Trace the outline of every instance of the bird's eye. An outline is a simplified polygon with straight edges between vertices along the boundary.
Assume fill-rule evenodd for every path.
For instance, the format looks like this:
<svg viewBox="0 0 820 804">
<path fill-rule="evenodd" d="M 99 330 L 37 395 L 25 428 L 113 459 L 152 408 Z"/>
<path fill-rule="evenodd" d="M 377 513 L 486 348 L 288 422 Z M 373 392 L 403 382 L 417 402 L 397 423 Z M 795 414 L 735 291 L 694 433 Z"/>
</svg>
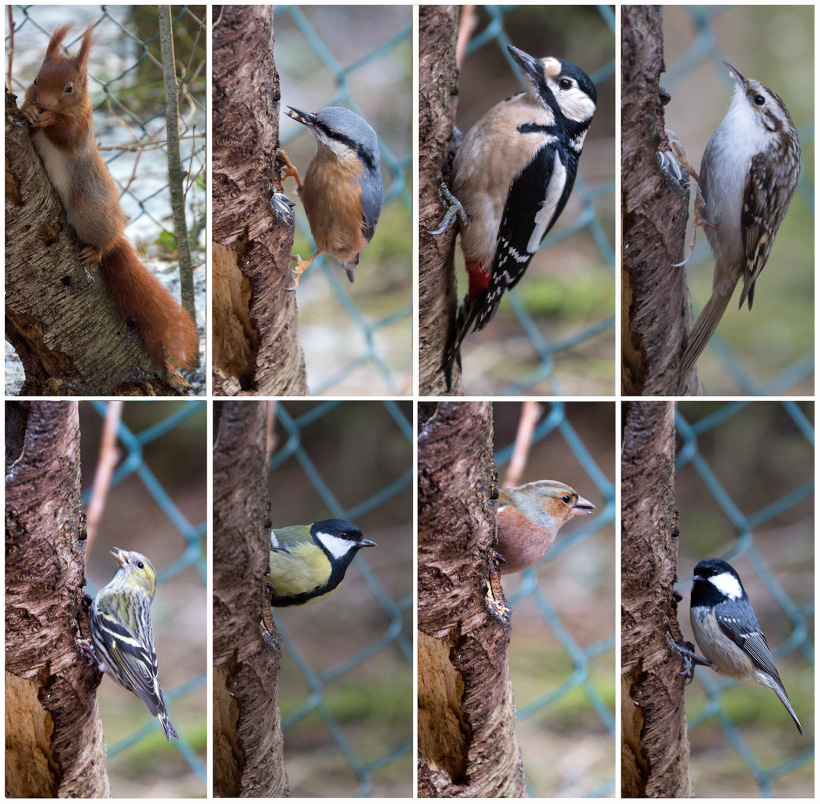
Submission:
<svg viewBox="0 0 820 804">
<path fill-rule="evenodd" d="M 761 106 L 765 105 L 766 101 L 765 97 L 759 94 L 758 94 L 756 95 L 755 95 L 753 100 L 756 105 Z"/>
<path fill-rule="evenodd" d="M 68 94 L 72 93 L 74 88 L 72 83 L 66 86 L 65 93 Z"/>
<path fill-rule="evenodd" d="M 563 495 L 561 499 L 565 503 L 570 503 L 572 499 L 570 495 Z"/>
<path fill-rule="evenodd" d="M 144 565 L 145 566 L 143 562 L 138 562 L 137 565 L 139 569 L 144 569 Z"/>
<path fill-rule="evenodd" d="M 37 79 L 35 78 L 33 83 L 34 83 L 35 88 L 37 85 Z"/>
<path fill-rule="evenodd" d="M 570 89 L 573 85 L 573 83 L 570 79 L 566 78 L 559 79 L 559 86 L 562 90 L 566 90 Z"/>
</svg>

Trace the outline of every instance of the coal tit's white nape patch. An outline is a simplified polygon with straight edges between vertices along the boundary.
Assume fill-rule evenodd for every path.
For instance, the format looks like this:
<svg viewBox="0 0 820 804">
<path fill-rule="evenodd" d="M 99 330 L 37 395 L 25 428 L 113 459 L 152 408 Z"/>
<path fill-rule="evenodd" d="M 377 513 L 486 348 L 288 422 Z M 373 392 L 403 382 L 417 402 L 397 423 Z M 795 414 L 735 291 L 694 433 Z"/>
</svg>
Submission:
<svg viewBox="0 0 820 804">
<path fill-rule="evenodd" d="M 317 540 L 321 543 L 334 558 L 340 558 L 349 552 L 352 548 L 356 546 L 356 542 L 349 539 L 341 538 L 332 534 L 317 531 L 316 536 Z"/>
<path fill-rule="evenodd" d="M 712 576 L 709 580 L 714 586 L 730 599 L 735 600 L 740 599 L 743 593 L 740 583 L 736 577 L 728 572 L 724 572 L 718 575 Z"/>
</svg>

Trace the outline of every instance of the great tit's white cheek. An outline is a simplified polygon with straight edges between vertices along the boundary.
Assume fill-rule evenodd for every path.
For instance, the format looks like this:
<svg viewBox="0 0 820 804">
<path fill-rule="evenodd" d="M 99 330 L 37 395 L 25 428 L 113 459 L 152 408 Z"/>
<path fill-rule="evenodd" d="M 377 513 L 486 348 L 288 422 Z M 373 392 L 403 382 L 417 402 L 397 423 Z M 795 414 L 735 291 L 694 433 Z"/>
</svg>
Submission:
<svg viewBox="0 0 820 804">
<path fill-rule="evenodd" d="M 737 600 L 741 598 L 743 594 L 742 588 L 737 578 L 730 573 L 726 572 L 713 576 L 709 580 L 716 588 L 729 598 L 733 600 Z"/>
<path fill-rule="evenodd" d="M 355 545 L 351 540 L 339 537 L 332 534 L 321 532 L 317 532 L 315 537 L 328 551 L 335 559 L 339 559 L 348 553 Z"/>
</svg>

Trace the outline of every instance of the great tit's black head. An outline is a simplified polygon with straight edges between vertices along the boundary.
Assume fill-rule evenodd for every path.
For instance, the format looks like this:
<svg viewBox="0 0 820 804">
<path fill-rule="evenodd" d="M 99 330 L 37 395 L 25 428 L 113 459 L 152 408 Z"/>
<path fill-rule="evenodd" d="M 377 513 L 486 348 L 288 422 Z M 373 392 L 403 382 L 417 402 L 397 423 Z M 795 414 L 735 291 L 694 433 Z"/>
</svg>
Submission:
<svg viewBox="0 0 820 804">
<path fill-rule="evenodd" d="M 333 563 L 341 562 L 345 566 L 350 562 L 360 548 L 368 546 L 375 546 L 374 542 L 365 538 L 357 526 L 347 521 L 338 519 L 331 519 L 313 523 L 311 527 L 311 534 L 316 542 L 320 545 Z"/>
<path fill-rule="evenodd" d="M 725 600 L 739 600 L 745 597 L 745 592 L 738 574 L 730 564 L 718 558 L 709 558 L 701 561 L 695 566 L 691 603 L 692 607 L 701 606 L 713 606 Z"/>
</svg>

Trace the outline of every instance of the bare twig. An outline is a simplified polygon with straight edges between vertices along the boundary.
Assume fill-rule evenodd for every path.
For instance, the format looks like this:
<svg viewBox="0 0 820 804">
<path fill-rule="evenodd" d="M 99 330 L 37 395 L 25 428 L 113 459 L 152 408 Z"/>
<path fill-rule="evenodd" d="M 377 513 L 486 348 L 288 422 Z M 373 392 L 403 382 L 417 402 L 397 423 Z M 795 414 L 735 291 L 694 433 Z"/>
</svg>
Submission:
<svg viewBox="0 0 820 804">
<path fill-rule="evenodd" d="M 521 478 L 528 458 L 535 427 L 542 413 L 542 408 L 540 404 L 534 401 L 523 401 L 513 454 L 503 486 L 508 488 L 520 485 Z"/>
<path fill-rule="evenodd" d="M 90 553 L 92 545 L 104 508 L 114 468 L 119 460 L 120 453 L 116 445 L 118 428 L 121 420 L 123 401 L 113 401 L 108 404 L 102 435 L 99 457 L 95 474 L 90 500 L 87 507 L 87 541 L 86 552 Z"/>
<path fill-rule="evenodd" d="M 266 463 L 270 462 L 272 456 L 276 446 L 276 435 L 275 431 L 276 411 L 276 400 L 270 400 L 267 406 L 267 426 L 266 449 Z"/>
</svg>

